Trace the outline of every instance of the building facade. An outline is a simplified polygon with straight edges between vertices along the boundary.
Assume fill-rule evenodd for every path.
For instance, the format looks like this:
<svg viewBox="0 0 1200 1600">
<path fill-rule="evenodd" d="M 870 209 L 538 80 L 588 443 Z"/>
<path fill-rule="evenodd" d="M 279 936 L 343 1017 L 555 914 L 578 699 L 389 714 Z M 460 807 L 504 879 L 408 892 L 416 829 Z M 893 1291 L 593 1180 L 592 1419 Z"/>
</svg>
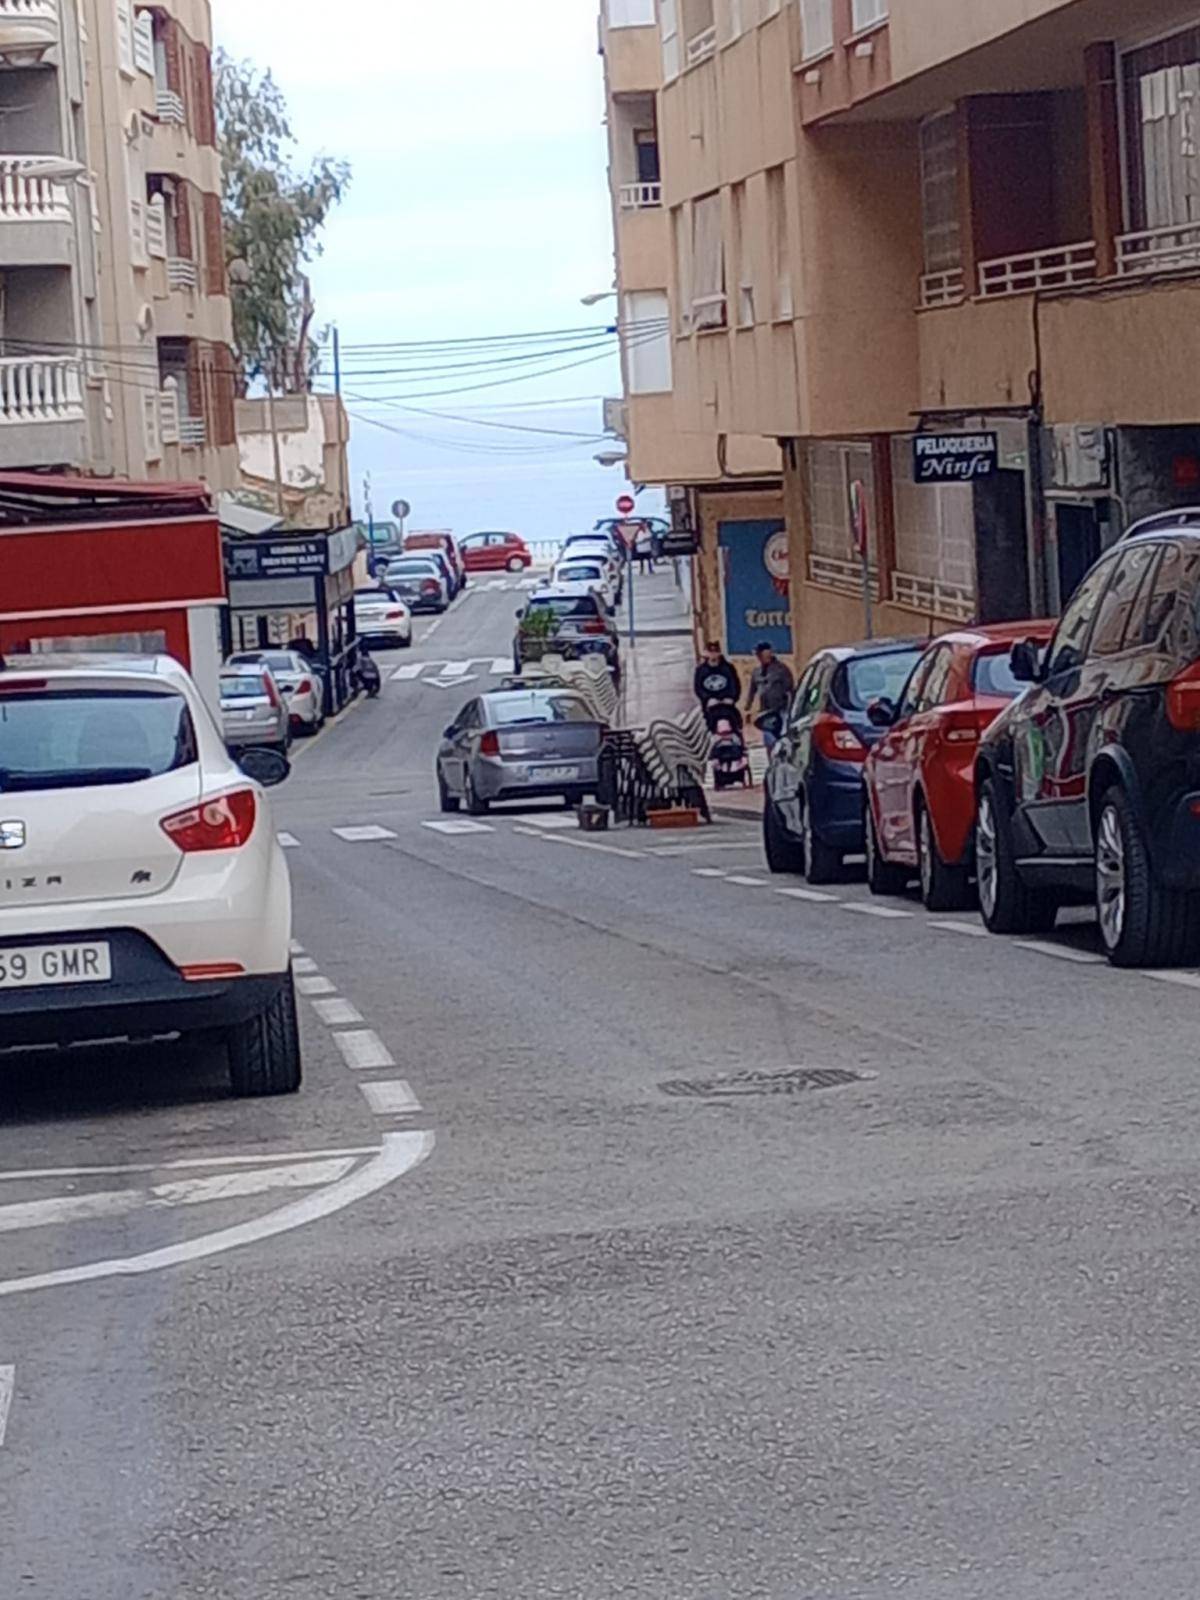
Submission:
<svg viewBox="0 0 1200 1600">
<path fill-rule="evenodd" d="M 150 480 L 199 479 L 219 491 L 238 483 L 235 403 L 237 388 L 221 214 L 221 172 L 214 102 L 209 0 L 165 0 L 149 7 L 132 0 L 80 0 L 87 13 L 87 122 L 97 179 L 100 331 L 108 366 L 113 468 L 118 475 Z"/>
<path fill-rule="evenodd" d="M 239 502 L 274 514 L 290 529 L 341 529 L 351 523 L 351 494 L 348 457 L 349 418 L 339 394 L 301 394 L 237 401 L 236 420 L 240 470 Z"/>
<path fill-rule="evenodd" d="M 920 633 L 969 617 L 996 620 L 1058 610 L 1092 560 L 1139 513 L 1200 499 L 1200 415 L 1194 314 L 1200 291 L 1200 6 L 1166 0 L 1027 0 L 658 0 L 657 152 L 668 247 L 670 426 L 692 440 L 756 437 L 781 447 L 792 641 L 797 655 L 864 631 Z M 709 628 L 738 621 L 735 570 L 751 575 L 755 562 L 702 518 Z M 606 51 L 611 81 L 614 31 L 609 14 Z"/>
</svg>

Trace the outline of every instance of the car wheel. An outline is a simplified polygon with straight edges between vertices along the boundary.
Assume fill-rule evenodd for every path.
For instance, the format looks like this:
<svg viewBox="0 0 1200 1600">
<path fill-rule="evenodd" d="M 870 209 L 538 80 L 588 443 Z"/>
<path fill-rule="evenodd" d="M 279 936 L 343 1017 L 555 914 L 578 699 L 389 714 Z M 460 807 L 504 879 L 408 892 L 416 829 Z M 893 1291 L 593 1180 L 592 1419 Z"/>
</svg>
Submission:
<svg viewBox="0 0 1200 1600">
<path fill-rule="evenodd" d="M 788 830 L 777 807 L 768 794 L 764 801 L 763 824 L 764 853 L 769 870 L 778 874 L 803 874 L 805 865 L 804 846 Z"/>
<path fill-rule="evenodd" d="M 403 637 L 399 641 L 399 649 L 410 649 L 413 643 L 413 637 L 411 631 L 408 635 Z"/>
<path fill-rule="evenodd" d="M 437 780 L 439 807 L 442 813 L 454 813 L 460 810 L 460 799 L 452 795 L 447 787 L 443 773 L 438 769 L 437 774 Z"/>
<path fill-rule="evenodd" d="M 965 909 L 970 903 L 970 888 L 968 871 L 964 867 L 948 865 L 940 855 L 933 831 L 931 815 L 926 805 L 918 801 L 917 816 L 917 834 L 920 884 L 922 902 L 929 911 L 945 912 Z"/>
<path fill-rule="evenodd" d="M 865 822 L 864 826 L 867 882 L 871 893 L 878 896 L 898 896 L 906 891 L 909 874 L 907 868 L 887 861 L 882 854 L 872 809 L 868 801 L 865 810 Z"/>
<path fill-rule="evenodd" d="M 226 1036 L 232 1093 L 238 1097 L 260 1097 L 293 1093 L 300 1088 L 302 1072 L 293 978 L 289 971 L 280 989 L 264 1010 L 248 1022 L 228 1030 Z"/>
<path fill-rule="evenodd" d="M 524 563 L 521 558 L 517 556 L 513 556 L 508 561 L 506 565 L 506 570 L 511 573 L 516 573 L 523 572 L 524 568 Z"/>
<path fill-rule="evenodd" d="M 469 771 L 465 779 L 464 794 L 466 809 L 471 815 L 478 816 L 488 813 L 489 802 L 479 796 L 476 790 Z"/>
<path fill-rule="evenodd" d="M 1048 891 L 1031 889 L 1021 878 L 1017 868 L 1009 818 L 1002 805 L 994 779 L 987 779 L 982 786 L 978 803 L 976 830 L 976 860 L 980 908 L 983 920 L 989 931 L 1000 935 L 1049 931 L 1057 920 L 1058 902 Z"/>
<path fill-rule="evenodd" d="M 812 827 L 810 809 L 806 803 L 803 814 L 805 870 L 808 881 L 817 886 L 834 883 L 841 874 L 843 866 L 843 854 L 819 840 Z"/>
<path fill-rule="evenodd" d="M 1095 868 L 1097 912 L 1101 940 L 1109 962 L 1118 967 L 1167 966 L 1182 963 L 1194 952 L 1197 942 L 1197 901 L 1195 896 L 1166 888 L 1155 877 L 1143 831 L 1126 791 L 1115 785 L 1102 798 L 1095 830 Z"/>
</svg>

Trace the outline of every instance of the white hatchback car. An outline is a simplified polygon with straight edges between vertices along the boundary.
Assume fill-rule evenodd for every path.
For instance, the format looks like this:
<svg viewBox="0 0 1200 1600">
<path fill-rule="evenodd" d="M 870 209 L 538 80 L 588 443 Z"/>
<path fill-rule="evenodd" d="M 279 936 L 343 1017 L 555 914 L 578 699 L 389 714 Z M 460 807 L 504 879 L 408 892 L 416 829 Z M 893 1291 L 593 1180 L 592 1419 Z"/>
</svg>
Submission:
<svg viewBox="0 0 1200 1600">
<path fill-rule="evenodd" d="M 226 1045 L 235 1095 L 291 1093 L 300 1085 L 301 1066 L 290 952 L 292 888 L 263 788 L 287 777 L 288 761 L 273 751 L 249 750 L 235 763 L 194 683 L 181 666 L 168 657 L 24 657 L 0 663 L 0 1048 L 182 1034 L 220 1035 Z"/>
</svg>

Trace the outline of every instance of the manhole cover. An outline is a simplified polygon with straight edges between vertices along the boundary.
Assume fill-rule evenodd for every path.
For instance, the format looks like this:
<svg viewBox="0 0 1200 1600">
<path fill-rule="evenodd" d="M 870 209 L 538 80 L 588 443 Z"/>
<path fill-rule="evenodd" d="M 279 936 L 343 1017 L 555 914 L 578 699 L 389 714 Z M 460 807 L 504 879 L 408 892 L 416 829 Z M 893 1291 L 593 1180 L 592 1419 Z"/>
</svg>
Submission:
<svg viewBox="0 0 1200 1600">
<path fill-rule="evenodd" d="M 849 1069 L 827 1068 L 790 1068 L 776 1071 L 751 1070 L 707 1080 L 671 1079 L 659 1084 L 661 1091 L 672 1097 L 704 1099 L 720 1099 L 756 1095 L 795 1095 L 811 1090 L 830 1089 L 868 1080 L 874 1075 Z"/>
</svg>

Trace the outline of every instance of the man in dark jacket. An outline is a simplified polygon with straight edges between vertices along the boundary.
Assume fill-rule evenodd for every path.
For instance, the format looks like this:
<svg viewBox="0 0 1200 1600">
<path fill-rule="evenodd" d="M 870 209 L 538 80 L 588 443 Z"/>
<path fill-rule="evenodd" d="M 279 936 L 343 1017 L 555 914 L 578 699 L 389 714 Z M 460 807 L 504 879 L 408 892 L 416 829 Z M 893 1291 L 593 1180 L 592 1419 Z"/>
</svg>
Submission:
<svg viewBox="0 0 1200 1600">
<path fill-rule="evenodd" d="M 705 656 L 696 668 L 693 681 L 694 692 L 707 719 L 711 708 L 720 705 L 737 705 L 741 692 L 740 678 L 735 668 L 724 655 L 719 642 L 709 641 L 705 647 Z"/>
<path fill-rule="evenodd" d="M 746 710 L 749 716 L 757 701 L 761 711 L 754 724 L 762 730 L 764 747 L 770 752 L 782 732 L 784 721 L 794 688 L 794 680 L 790 669 L 775 654 L 772 646 L 766 641 L 756 646 L 755 653 L 759 663 L 752 674 Z"/>
</svg>

